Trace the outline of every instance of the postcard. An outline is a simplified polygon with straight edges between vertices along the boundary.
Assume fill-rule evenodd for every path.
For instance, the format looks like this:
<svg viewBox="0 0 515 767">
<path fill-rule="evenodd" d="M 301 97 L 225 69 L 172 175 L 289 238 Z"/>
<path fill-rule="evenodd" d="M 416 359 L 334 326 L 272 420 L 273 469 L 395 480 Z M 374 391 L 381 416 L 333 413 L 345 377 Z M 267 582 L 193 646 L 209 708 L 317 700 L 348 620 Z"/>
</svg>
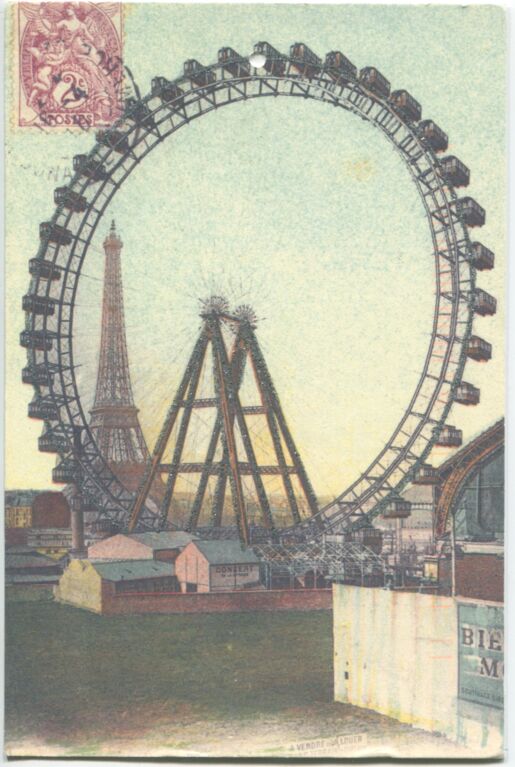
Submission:
<svg viewBox="0 0 515 767">
<path fill-rule="evenodd" d="M 6 661 L 5 746 L 8 757 L 108 758 L 253 757 L 301 760 L 314 757 L 501 758 L 504 752 L 504 333 L 507 236 L 506 13 L 498 6 L 198 4 L 82 2 L 16 2 L 6 7 L 6 435 L 5 503 Z"/>
</svg>

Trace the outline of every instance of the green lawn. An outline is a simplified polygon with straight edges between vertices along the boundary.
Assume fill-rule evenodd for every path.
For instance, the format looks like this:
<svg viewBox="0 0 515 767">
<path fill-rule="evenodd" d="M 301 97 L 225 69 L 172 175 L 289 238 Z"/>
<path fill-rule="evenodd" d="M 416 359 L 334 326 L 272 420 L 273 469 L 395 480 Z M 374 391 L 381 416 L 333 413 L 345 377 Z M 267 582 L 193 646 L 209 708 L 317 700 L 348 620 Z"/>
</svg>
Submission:
<svg viewBox="0 0 515 767">
<path fill-rule="evenodd" d="M 11 603 L 6 604 L 6 735 L 14 739 L 25 734 L 53 737 L 59 742 L 73 740 L 77 733 L 107 737 L 111 726 L 125 717 L 135 720 L 140 712 L 142 725 L 146 716 L 169 718 L 189 710 L 196 717 L 207 719 L 235 719 L 307 706 L 330 703 L 332 699 L 332 639 L 331 616 L 329 612 L 299 612 L 193 615 L 100 616 L 55 603 Z"/>
</svg>

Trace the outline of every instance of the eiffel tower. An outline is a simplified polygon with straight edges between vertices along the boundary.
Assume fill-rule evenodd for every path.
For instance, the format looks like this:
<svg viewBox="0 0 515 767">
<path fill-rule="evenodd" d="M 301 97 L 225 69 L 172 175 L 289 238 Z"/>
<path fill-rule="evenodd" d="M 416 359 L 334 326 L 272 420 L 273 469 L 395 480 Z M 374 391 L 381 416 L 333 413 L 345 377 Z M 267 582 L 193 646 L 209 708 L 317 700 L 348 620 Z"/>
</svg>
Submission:
<svg viewBox="0 0 515 767">
<path fill-rule="evenodd" d="M 139 486 L 149 457 L 149 452 L 141 429 L 132 391 L 126 338 L 121 263 L 121 251 L 123 244 L 118 234 L 113 219 L 109 233 L 104 242 L 105 261 L 100 352 L 94 403 L 90 413 L 90 429 L 104 458 L 115 475 L 128 490 L 136 491 Z M 152 487 L 151 498 L 160 502 L 164 489 L 161 482 L 156 481 Z"/>
<path fill-rule="evenodd" d="M 129 531 L 136 528 L 151 486 L 157 476 L 166 476 L 166 490 L 161 504 L 160 525 L 173 524 L 184 497 L 178 490 L 179 477 L 190 483 L 192 474 L 197 476 L 194 493 L 190 490 L 186 529 L 197 530 L 200 517 L 208 514 L 211 528 L 220 529 L 229 510 L 237 527 L 242 544 L 249 545 L 249 520 L 256 521 L 272 536 L 282 527 L 298 523 L 318 512 L 317 500 L 286 420 L 270 373 L 255 334 L 256 320 L 253 310 L 246 305 L 229 312 L 225 298 L 214 296 L 203 303 L 201 331 L 163 425 L 131 513 Z M 200 413 L 199 419 L 207 429 L 206 439 L 198 446 L 196 436 L 189 440 L 193 412 Z M 207 376 L 211 378 L 213 394 L 207 397 L 199 388 Z M 191 450 L 200 448 L 201 461 L 191 459 Z M 248 400 L 249 383 L 253 389 L 253 399 L 246 403 L 244 389 Z M 206 424 L 205 413 L 210 409 L 212 413 L 211 424 Z M 259 429 L 255 425 L 256 419 L 262 420 Z M 207 493 L 208 483 L 211 483 L 211 492 Z"/>
</svg>

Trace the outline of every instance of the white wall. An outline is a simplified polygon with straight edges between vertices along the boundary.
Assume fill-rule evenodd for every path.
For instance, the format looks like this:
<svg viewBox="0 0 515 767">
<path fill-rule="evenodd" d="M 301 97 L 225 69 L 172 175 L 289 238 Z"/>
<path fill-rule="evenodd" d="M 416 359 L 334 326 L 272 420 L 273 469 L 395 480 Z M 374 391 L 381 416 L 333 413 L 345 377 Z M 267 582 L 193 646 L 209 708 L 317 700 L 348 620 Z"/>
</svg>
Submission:
<svg viewBox="0 0 515 767">
<path fill-rule="evenodd" d="M 335 584 L 333 588 L 335 700 L 370 709 L 420 728 L 442 734 L 473 750 L 478 757 L 499 756 L 502 748 L 502 712 L 458 699 L 458 613 L 456 600 L 448 597 Z"/>
</svg>

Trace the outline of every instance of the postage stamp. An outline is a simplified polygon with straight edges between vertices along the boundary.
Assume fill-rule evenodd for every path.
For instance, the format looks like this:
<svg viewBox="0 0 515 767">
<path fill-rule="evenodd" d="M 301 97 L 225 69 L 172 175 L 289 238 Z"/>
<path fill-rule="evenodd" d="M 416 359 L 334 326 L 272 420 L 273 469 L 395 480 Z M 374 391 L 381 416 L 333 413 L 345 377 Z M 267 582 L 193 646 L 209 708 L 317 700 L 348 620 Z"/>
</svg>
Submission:
<svg viewBox="0 0 515 767">
<path fill-rule="evenodd" d="M 16 50 L 17 60 L 15 70 L 18 100 L 17 119 L 19 127 L 74 128 L 82 129 L 110 125 L 120 115 L 123 79 L 122 40 L 122 3 L 63 2 L 46 2 L 34 3 L 22 2 L 17 5 L 18 19 L 18 30 Z"/>
</svg>

